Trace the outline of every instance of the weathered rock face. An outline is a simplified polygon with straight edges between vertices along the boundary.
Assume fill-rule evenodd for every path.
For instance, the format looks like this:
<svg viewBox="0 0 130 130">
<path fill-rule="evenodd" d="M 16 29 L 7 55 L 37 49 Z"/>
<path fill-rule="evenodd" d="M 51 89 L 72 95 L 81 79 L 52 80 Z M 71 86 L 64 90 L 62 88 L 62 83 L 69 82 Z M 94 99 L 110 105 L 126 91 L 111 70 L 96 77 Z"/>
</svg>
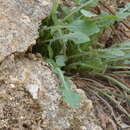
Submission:
<svg viewBox="0 0 130 130">
<path fill-rule="evenodd" d="M 39 60 L 31 60 L 27 58 L 20 56 L 15 57 L 12 55 L 5 60 L 0 66 L 0 129 L 15 129 L 19 130 L 20 129 L 24 130 L 26 127 L 30 130 L 34 129 L 35 130 L 101 130 L 101 128 L 93 122 L 97 122 L 93 114 L 93 109 L 92 102 L 89 100 L 87 98 L 82 90 L 77 90 L 80 94 L 82 99 L 81 104 L 79 108 L 73 109 L 67 106 L 61 99 L 61 94 L 58 90 L 58 85 L 59 87 L 58 81 L 56 77 L 45 63 Z"/>
<path fill-rule="evenodd" d="M 36 39 L 38 36 L 38 31 L 39 23 L 40 23 L 42 19 L 46 17 L 50 11 L 51 5 L 49 1 L 50 0 L 0 0 L 0 61 L 1 61 L 7 56 L 15 52 L 22 52 L 26 51 L 29 46 L 36 43 Z"/>
</svg>

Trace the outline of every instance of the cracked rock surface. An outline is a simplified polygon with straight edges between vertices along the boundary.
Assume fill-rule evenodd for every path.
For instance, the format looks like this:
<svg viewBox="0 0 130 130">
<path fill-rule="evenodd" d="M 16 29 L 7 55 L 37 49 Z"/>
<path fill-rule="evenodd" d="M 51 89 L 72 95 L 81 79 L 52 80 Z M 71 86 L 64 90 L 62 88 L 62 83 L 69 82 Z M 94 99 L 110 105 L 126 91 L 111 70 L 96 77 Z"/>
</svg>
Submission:
<svg viewBox="0 0 130 130">
<path fill-rule="evenodd" d="M 48 1 L 50 0 L 0 0 L 0 61 L 1 61 L 7 56 L 15 52 L 22 52 L 26 51 L 28 47 L 36 43 L 36 40 L 38 36 L 38 30 L 39 24 L 40 24 L 42 19 L 46 17 L 50 11 L 51 5 L 52 4 Z"/>
<path fill-rule="evenodd" d="M 53 74 L 51 70 L 47 64 L 40 60 L 32 60 L 28 58 L 21 56 L 14 56 L 12 55 L 5 60 L 0 66 L 0 129 L 4 130 L 8 129 L 15 130 L 13 129 L 19 130 L 23 130 L 27 128 L 29 130 L 86 130 L 102 130 L 97 124 L 97 120 L 94 115 L 93 110 L 92 102 L 88 99 L 82 90 L 76 88 L 76 90 L 81 96 L 81 102 L 80 107 L 75 109 L 70 107 L 61 100 L 62 95 L 59 91 L 59 83 L 57 77 Z"/>
</svg>

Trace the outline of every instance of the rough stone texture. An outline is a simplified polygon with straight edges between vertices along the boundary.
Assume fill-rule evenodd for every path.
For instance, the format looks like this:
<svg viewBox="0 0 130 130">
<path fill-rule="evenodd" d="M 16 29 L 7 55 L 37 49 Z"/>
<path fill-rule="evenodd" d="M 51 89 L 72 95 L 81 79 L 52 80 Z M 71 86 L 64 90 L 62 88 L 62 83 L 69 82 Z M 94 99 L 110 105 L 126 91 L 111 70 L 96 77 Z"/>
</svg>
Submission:
<svg viewBox="0 0 130 130">
<path fill-rule="evenodd" d="M 97 124 L 97 120 L 94 116 L 92 102 L 87 98 L 82 90 L 75 90 L 80 94 L 82 99 L 80 107 L 75 109 L 71 108 L 61 100 L 61 94 L 58 90 L 58 86 L 59 86 L 57 78 L 52 72 L 48 66 L 48 65 L 43 62 L 39 60 L 32 60 L 28 58 L 21 56 L 16 56 L 12 55 L 2 62 L 0 66 L 0 130 L 8 130 L 6 129 L 14 130 L 27 130 L 25 129 L 32 130 L 102 130 Z"/>
<path fill-rule="evenodd" d="M 39 24 L 41 21 L 41 19 L 45 18 L 48 14 L 50 11 L 51 4 L 50 4 L 49 0 L 0 0 L 0 61 L 1 61 L 7 56 L 15 52 L 22 52 L 26 51 L 28 47 L 36 42 L 36 38 L 38 37 L 38 30 Z"/>
</svg>

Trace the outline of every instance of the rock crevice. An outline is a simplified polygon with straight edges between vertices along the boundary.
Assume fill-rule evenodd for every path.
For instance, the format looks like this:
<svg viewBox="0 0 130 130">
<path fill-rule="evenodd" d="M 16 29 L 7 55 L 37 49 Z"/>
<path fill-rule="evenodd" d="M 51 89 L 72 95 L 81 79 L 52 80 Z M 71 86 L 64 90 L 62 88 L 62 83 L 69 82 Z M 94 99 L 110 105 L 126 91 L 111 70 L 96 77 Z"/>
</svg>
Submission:
<svg viewBox="0 0 130 130">
<path fill-rule="evenodd" d="M 6 0 L 0 0 L 0 61 L 1 61 L 7 56 L 15 52 L 23 52 L 27 50 L 29 46 L 34 45 L 36 42 L 37 37 L 38 39 L 38 29 L 42 19 L 46 17 L 49 13 L 51 8 L 51 4 L 49 0 Z"/>
</svg>

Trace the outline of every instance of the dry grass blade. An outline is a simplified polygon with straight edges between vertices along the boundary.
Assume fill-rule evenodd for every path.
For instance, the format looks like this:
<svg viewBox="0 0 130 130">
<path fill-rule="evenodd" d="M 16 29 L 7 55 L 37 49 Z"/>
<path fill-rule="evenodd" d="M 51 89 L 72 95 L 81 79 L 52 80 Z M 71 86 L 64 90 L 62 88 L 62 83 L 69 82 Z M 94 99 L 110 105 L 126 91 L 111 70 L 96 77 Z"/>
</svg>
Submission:
<svg viewBox="0 0 130 130">
<path fill-rule="evenodd" d="M 106 105 L 110 111 L 112 116 L 114 119 L 114 120 L 118 122 L 118 118 L 117 120 L 115 113 L 114 115 L 114 111 L 112 107 L 108 102 L 108 101 L 103 98 L 101 97 L 103 96 L 101 96 L 96 92 L 89 88 L 86 88 L 90 90 L 88 91 L 90 91 L 96 95 L 100 100 L 104 102 L 105 105 L 106 103 Z M 116 129 L 117 129 L 117 128 L 116 127 Z"/>
<path fill-rule="evenodd" d="M 130 92 L 130 88 L 129 88 L 124 84 L 121 82 L 117 80 L 111 76 L 99 74 L 99 76 L 100 76 L 107 79 L 111 81 L 115 84 L 116 84 L 124 90 L 128 92 L 129 94 Z"/>
<path fill-rule="evenodd" d="M 94 89 L 105 96 L 115 104 L 116 104 L 117 108 L 122 112 L 129 118 L 130 118 L 130 114 L 122 107 L 118 101 L 113 98 L 113 97 L 101 90 L 96 87 L 92 86 L 89 86 L 89 87 Z"/>
</svg>

